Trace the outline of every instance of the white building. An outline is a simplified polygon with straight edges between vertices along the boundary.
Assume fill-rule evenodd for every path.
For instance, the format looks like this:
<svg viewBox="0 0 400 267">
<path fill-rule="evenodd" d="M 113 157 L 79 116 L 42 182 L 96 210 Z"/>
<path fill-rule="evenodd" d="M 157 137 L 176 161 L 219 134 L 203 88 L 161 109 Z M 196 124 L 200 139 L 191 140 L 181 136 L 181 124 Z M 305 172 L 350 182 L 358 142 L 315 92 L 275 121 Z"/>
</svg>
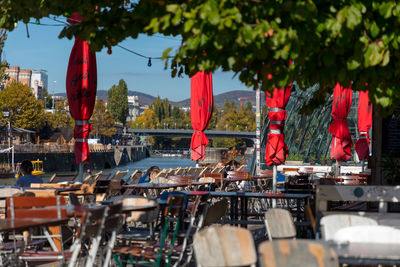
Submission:
<svg viewBox="0 0 400 267">
<path fill-rule="evenodd" d="M 140 106 L 139 101 L 139 97 L 137 96 L 128 96 L 128 101 L 129 113 L 127 119 L 128 122 L 134 121 L 137 118 L 135 117 L 139 117 L 143 111 L 143 110 Z"/>
<path fill-rule="evenodd" d="M 31 81 L 30 87 L 33 89 L 33 92 L 37 99 L 43 99 L 43 91 L 46 90 L 48 91 L 48 78 L 47 71 L 45 70 L 39 69 L 35 70 L 36 69 L 32 70 Z"/>
</svg>

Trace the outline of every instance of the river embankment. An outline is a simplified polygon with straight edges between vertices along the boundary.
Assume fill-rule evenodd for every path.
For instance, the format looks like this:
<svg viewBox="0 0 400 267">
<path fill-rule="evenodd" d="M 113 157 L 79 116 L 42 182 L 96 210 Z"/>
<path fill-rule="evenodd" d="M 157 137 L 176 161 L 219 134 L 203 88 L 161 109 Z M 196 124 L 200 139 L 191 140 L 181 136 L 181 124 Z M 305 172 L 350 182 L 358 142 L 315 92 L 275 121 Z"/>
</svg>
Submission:
<svg viewBox="0 0 400 267">
<path fill-rule="evenodd" d="M 138 161 L 149 156 L 149 152 L 147 146 L 119 146 L 107 151 L 90 151 L 90 164 L 86 164 L 86 167 L 95 170 L 100 170 L 114 168 L 117 166 L 132 162 Z M 46 173 L 53 172 L 73 172 L 77 171 L 77 166 L 75 163 L 75 156 L 73 152 L 45 152 L 41 153 L 17 152 L 14 155 L 14 160 L 15 164 L 24 160 L 43 160 L 44 170 Z M 0 155 L 0 162 L 6 163 L 11 161 L 11 154 L 4 153 Z"/>
</svg>

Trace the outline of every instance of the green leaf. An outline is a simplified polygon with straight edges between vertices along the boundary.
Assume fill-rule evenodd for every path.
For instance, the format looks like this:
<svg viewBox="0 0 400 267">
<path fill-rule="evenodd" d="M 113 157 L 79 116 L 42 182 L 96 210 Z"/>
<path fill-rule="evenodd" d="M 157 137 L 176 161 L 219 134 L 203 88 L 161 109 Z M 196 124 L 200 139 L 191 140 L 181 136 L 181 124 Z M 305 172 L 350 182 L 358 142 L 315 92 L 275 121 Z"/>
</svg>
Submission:
<svg viewBox="0 0 400 267">
<path fill-rule="evenodd" d="M 394 2 L 385 2 L 381 4 L 379 8 L 379 12 L 384 18 L 388 18 L 391 17 L 392 13 L 392 10 L 394 6 Z"/>
<path fill-rule="evenodd" d="M 352 6 L 350 6 L 347 13 L 347 21 L 346 25 L 349 29 L 353 30 L 356 26 L 360 24 L 362 20 L 362 15 L 360 11 L 356 7 Z"/>
<path fill-rule="evenodd" d="M 371 35 L 374 39 L 375 38 L 379 35 L 380 30 L 375 21 L 374 21 L 371 26 L 370 33 L 371 31 Z"/>
<path fill-rule="evenodd" d="M 350 70 L 354 70 L 360 66 L 361 65 L 359 61 L 358 63 L 358 61 L 354 59 L 351 59 L 347 61 L 347 69 Z"/>
<path fill-rule="evenodd" d="M 171 4 L 166 6 L 166 10 L 171 13 L 175 13 L 179 7 L 179 5 L 177 4 Z"/>
<path fill-rule="evenodd" d="M 189 32 L 192 28 L 195 23 L 195 21 L 191 19 L 190 19 L 186 21 L 185 20 L 184 27 L 184 32 Z"/>
<path fill-rule="evenodd" d="M 172 49 L 171 47 L 169 48 L 168 48 L 164 50 L 162 55 L 162 59 L 164 59 L 168 58 L 169 54 Z"/>
<path fill-rule="evenodd" d="M 388 50 L 384 53 L 383 58 L 381 65 L 381 66 L 385 66 L 389 63 L 390 59 L 390 51 Z"/>
</svg>

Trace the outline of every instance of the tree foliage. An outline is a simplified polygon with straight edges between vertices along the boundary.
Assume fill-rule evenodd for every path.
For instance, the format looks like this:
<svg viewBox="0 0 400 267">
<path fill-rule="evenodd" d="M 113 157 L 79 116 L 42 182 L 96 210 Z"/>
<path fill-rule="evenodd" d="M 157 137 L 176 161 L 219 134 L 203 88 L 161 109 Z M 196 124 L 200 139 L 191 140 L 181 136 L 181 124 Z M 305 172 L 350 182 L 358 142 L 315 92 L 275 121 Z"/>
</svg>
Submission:
<svg viewBox="0 0 400 267">
<path fill-rule="evenodd" d="M 128 98 L 128 90 L 126 82 L 122 79 L 121 79 L 118 84 L 119 85 L 113 85 L 111 89 L 109 89 L 108 94 L 108 100 L 107 107 L 111 114 L 114 119 L 119 122 L 125 125 L 126 121 L 126 119 L 129 113 Z"/>
<path fill-rule="evenodd" d="M 3 118 L 3 116 L 0 116 L 0 123 L 4 125 L 11 120 L 13 126 L 26 129 L 31 129 L 38 130 L 43 126 L 44 122 L 44 112 L 43 103 L 35 98 L 30 87 L 21 83 L 15 82 L 17 81 L 13 81 L 5 87 L 0 93 L 0 111 L 2 112 L 7 109 L 9 112 L 9 118 Z"/>
<path fill-rule="evenodd" d="M 141 33 L 153 34 L 157 33 L 182 37 L 182 43 L 178 50 L 167 49 L 164 53 L 164 58 L 171 57 L 169 64 L 173 76 L 183 74 L 192 75 L 199 70 L 215 71 L 220 68 L 224 71 L 234 71 L 243 83 L 250 87 L 261 87 L 264 91 L 284 86 L 293 81 L 297 81 L 301 88 L 306 88 L 318 82 L 321 86 L 303 109 L 304 112 L 309 112 L 324 100 L 327 93 L 332 93 L 335 82 L 339 82 L 346 86 L 353 82 L 352 88 L 356 90 L 369 90 L 372 101 L 389 112 L 400 103 L 400 96 L 398 82 L 400 59 L 399 47 L 400 41 L 400 3 L 389 0 L 348 0 L 336 1 L 296 0 L 258 1 L 250 0 L 162 1 L 148 0 L 144 1 L 110 0 L 86 1 L 43 1 L 39 0 L 21 1 L 0 0 L 2 11 L 0 17 L 0 27 L 13 30 L 16 22 L 22 20 L 26 23 L 32 18 L 48 17 L 54 15 L 69 17 L 74 11 L 84 15 L 81 25 L 67 26 L 60 32 L 60 37 L 72 38 L 75 34 L 88 41 L 93 49 L 98 51 L 105 47 L 113 47 L 128 37 L 136 38 Z M 288 64 L 291 59 L 296 64 Z"/>
<path fill-rule="evenodd" d="M 6 61 L 2 61 L 2 59 L 1 58 L 4 45 L 7 38 L 7 32 L 5 29 L 1 29 L 0 27 L 0 90 L 2 90 L 4 85 L 5 80 L 8 79 L 8 75 L 5 72 L 8 66 L 8 64 Z"/>
<path fill-rule="evenodd" d="M 93 129 L 92 134 L 96 136 L 102 135 L 111 137 L 112 136 L 116 133 L 116 129 L 114 126 L 115 122 L 111 114 L 106 108 L 105 104 L 99 99 L 97 99 L 95 105 L 93 113 L 91 119 L 91 123 L 93 127 Z"/>
<path fill-rule="evenodd" d="M 74 125 L 74 121 L 71 116 L 68 109 L 68 104 L 67 100 L 61 100 L 63 101 L 59 101 L 55 104 L 55 108 L 54 113 L 51 113 L 47 114 L 47 120 L 52 129 L 61 128 L 68 128 L 68 127 L 72 128 Z M 46 99 L 46 105 L 48 105 L 47 101 Z"/>
</svg>

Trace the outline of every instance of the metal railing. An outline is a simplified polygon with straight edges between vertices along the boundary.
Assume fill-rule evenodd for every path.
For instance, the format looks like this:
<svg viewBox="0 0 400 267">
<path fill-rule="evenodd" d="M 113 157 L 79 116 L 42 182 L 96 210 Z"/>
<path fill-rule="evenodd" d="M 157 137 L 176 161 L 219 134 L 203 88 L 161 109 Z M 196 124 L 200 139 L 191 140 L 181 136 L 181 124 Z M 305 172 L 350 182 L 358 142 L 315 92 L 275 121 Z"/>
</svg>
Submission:
<svg viewBox="0 0 400 267">
<path fill-rule="evenodd" d="M 46 153 L 57 152 L 61 153 L 74 152 L 74 145 L 66 144 L 61 145 L 55 144 L 12 144 L 14 145 L 15 153 Z M 89 144 L 90 153 L 91 152 L 104 152 L 113 151 L 113 148 L 111 146 L 100 144 Z M 0 144 L 0 150 L 8 148 L 8 144 Z"/>
</svg>

